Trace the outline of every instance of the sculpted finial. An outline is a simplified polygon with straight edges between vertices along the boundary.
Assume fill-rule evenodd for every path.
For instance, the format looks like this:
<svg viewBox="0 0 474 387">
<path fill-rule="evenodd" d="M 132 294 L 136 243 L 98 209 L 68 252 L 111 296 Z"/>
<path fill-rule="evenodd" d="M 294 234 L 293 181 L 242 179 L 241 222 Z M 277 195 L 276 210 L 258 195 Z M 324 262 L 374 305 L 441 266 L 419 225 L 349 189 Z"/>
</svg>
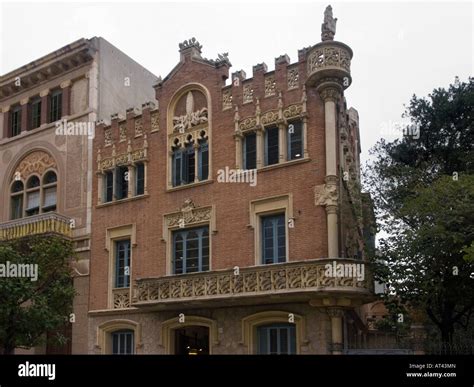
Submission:
<svg viewBox="0 0 474 387">
<path fill-rule="evenodd" d="M 322 41 L 333 40 L 336 32 L 336 26 L 337 18 L 333 18 L 332 8 L 331 5 L 328 5 L 324 13 L 324 21 L 321 28 L 322 33 L 321 36 Z"/>
</svg>

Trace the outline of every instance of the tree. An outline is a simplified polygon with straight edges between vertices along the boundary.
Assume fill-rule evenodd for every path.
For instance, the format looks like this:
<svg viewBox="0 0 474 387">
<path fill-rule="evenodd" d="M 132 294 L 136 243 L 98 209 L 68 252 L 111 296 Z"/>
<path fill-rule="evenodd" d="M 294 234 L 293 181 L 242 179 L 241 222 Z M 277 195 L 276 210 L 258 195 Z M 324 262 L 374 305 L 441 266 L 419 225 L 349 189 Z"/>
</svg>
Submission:
<svg viewBox="0 0 474 387">
<path fill-rule="evenodd" d="M 64 326 L 72 311 L 72 303 L 75 292 L 73 287 L 70 267 L 69 263 L 74 254 L 72 242 L 58 236 L 48 235 L 46 236 L 32 236 L 13 240 L 3 241 L 0 245 L 0 265 L 3 269 L 3 275 L 0 279 L 0 346 L 6 354 L 11 354 L 15 348 L 22 347 L 29 348 L 40 344 L 44 338 L 45 333 L 58 329 Z M 33 276 L 27 277 L 12 277 L 12 267 L 26 264 L 31 265 L 37 264 L 37 280 Z M 57 340 L 61 342 L 65 338 L 58 335 Z M 30 274 L 34 273 L 34 267 L 30 266 Z"/>
<path fill-rule="evenodd" d="M 426 98 L 412 97 L 404 115 L 417 130 L 406 131 L 407 135 L 392 142 L 380 140 L 371 151 L 374 161 L 368 165 L 364 175 L 366 186 L 374 200 L 380 227 L 390 235 L 379 242 L 379 261 L 374 261 L 375 277 L 388 284 L 393 293 L 384 297 L 391 300 L 399 311 L 402 306 L 405 310 L 415 308 L 423 310 L 439 331 L 444 343 L 451 343 L 454 331 L 461 326 L 466 328 L 474 309 L 474 279 L 470 278 L 474 270 L 474 134 L 473 116 L 474 96 L 474 77 L 465 82 L 452 84 L 448 89 L 437 88 Z"/>
</svg>

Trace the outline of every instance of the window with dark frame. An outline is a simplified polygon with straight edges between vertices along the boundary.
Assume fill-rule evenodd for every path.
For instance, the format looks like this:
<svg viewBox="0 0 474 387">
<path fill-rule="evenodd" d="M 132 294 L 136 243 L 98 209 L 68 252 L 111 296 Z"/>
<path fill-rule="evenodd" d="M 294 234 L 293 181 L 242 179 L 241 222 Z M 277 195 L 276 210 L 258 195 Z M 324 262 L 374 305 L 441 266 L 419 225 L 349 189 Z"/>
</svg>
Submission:
<svg viewBox="0 0 474 387">
<path fill-rule="evenodd" d="M 128 238 L 127 240 L 115 241 L 115 275 L 114 288 L 126 288 L 130 287 L 130 241 Z"/>
<path fill-rule="evenodd" d="M 143 195 L 144 193 L 145 178 L 144 169 L 144 164 L 142 163 L 137 163 L 135 167 L 135 180 L 136 178 L 135 193 L 137 195 Z"/>
<path fill-rule="evenodd" d="M 112 354 L 117 355 L 128 355 L 134 353 L 134 332 L 131 330 L 122 330 L 116 331 L 111 333 L 112 345 Z"/>
<path fill-rule="evenodd" d="M 194 149 L 193 144 L 189 144 L 184 148 L 176 148 L 173 153 L 172 178 L 173 186 L 178 186 L 193 183 L 195 180 L 195 153 Z M 208 163 L 208 154 L 206 148 L 205 154 L 201 156 L 205 159 L 206 163 Z M 205 170 L 197 168 L 201 171 L 202 174 Z"/>
<path fill-rule="evenodd" d="M 111 171 L 107 171 L 106 173 L 105 171 L 104 182 L 104 202 L 111 202 L 113 199 L 113 172 Z"/>
<path fill-rule="evenodd" d="M 31 103 L 30 120 L 29 130 L 33 129 L 38 128 L 41 124 L 41 98 L 35 98 Z"/>
<path fill-rule="evenodd" d="M 28 180 L 27 184 L 26 195 L 26 211 L 25 209 L 26 216 L 31 216 L 36 215 L 40 213 L 40 179 L 36 176 L 31 176 Z"/>
<path fill-rule="evenodd" d="M 209 226 L 173 231 L 172 235 L 173 245 L 173 274 L 182 274 L 205 271 L 209 270 Z"/>
<path fill-rule="evenodd" d="M 15 181 L 12 186 L 11 191 L 11 215 L 10 219 L 14 220 L 15 219 L 19 219 L 23 217 L 23 201 L 24 189 L 24 185 L 22 181 Z"/>
<path fill-rule="evenodd" d="M 47 212 L 56 211 L 57 201 L 57 175 L 52 171 L 48 171 L 43 178 L 43 196 L 42 213 Z"/>
<path fill-rule="evenodd" d="M 55 90 L 50 96 L 50 104 L 49 108 L 50 108 L 49 122 L 53 122 L 61 119 L 62 115 L 62 91 L 60 90 Z"/>
<path fill-rule="evenodd" d="M 207 140 L 202 140 L 199 142 L 198 157 L 198 175 L 199 181 L 203 181 L 208 179 L 209 169 L 209 153 L 208 144 Z"/>
<path fill-rule="evenodd" d="M 115 198 L 118 200 L 124 199 L 128 197 L 128 184 L 129 180 L 128 173 L 128 167 L 121 166 L 116 168 L 116 177 L 115 194 Z"/>
<path fill-rule="evenodd" d="M 279 127 L 273 126 L 265 129 L 265 165 L 271 165 L 279 163 Z"/>
<path fill-rule="evenodd" d="M 289 123 L 287 130 L 288 157 L 288 161 L 298 159 L 303 157 L 303 147 L 302 124 L 302 120 L 297 120 L 299 121 L 294 121 Z"/>
<path fill-rule="evenodd" d="M 245 135 L 243 139 L 243 168 L 246 170 L 251 170 L 256 168 L 256 157 L 257 153 L 256 144 L 256 133 L 250 133 Z"/>
<path fill-rule="evenodd" d="M 261 218 L 262 264 L 271 264 L 285 262 L 286 260 L 286 237 L 285 214 L 278 214 L 276 215 L 262 216 Z"/>
<path fill-rule="evenodd" d="M 21 115 L 22 107 L 20 106 L 16 106 L 12 109 L 10 119 L 11 127 L 11 131 L 10 132 L 12 138 L 21 134 Z"/>
<path fill-rule="evenodd" d="M 294 324 L 281 324 L 277 323 L 257 327 L 257 354 L 280 355 L 285 355 L 296 354 L 296 329 Z"/>
</svg>

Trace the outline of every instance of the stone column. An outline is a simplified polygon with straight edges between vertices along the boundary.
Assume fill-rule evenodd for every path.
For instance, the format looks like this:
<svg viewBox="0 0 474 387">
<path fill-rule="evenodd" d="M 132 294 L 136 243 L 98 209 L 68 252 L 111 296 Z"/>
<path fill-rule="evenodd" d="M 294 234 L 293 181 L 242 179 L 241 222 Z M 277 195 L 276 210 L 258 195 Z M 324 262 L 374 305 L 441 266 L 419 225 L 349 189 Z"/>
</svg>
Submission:
<svg viewBox="0 0 474 387">
<path fill-rule="evenodd" d="M 343 309 L 339 308 L 328 308 L 327 312 L 330 318 L 331 324 L 331 351 L 333 355 L 339 355 L 343 354 L 343 326 L 342 319 L 344 315 Z"/>
<path fill-rule="evenodd" d="M 72 82 L 70 80 L 66 80 L 68 81 L 65 81 L 60 84 L 60 88 L 62 89 L 62 116 L 69 116 L 70 114 L 70 102 L 71 86 Z"/>
<path fill-rule="evenodd" d="M 200 146 L 198 141 L 196 139 L 194 144 L 193 144 L 195 159 L 195 175 L 194 182 L 199 182 L 199 150 Z"/>
<path fill-rule="evenodd" d="M 102 204 L 104 192 L 103 193 L 104 187 L 104 178 L 105 174 L 101 172 L 97 172 L 98 184 L 98 194 L 97 198 L 98 200 L 98 204 Z"/>
<path fill-rule="evenodd" d="M 135 188 L 135 166 L 133 165 L 129 165 L 128 168 L 128 188 L 127 197 L 130 198 L 136 195 Z"/>
<path fill-rule="evenodd" d="M 279 129 L 279 163 L 284 163 L 287 159 L 287 143 L 286 139 L 287 137 L 287 133 L 286 128 L 284 124 L 280 124 L 278 125 Z"/>
<path fill-rule="evenodd" d="M 51 90 L 47 89 L 40 92 L 41 102 L 41 127 L 49 122 L 48 112 L 49 114 L 49 93 L 50 91 Z"/>
<path fill-rule="evenodd" d="M 320 205 L 325 205 L 326 209 L 327 219 L 328 249 L 328 258 L 337 258 L 339 254 L 338 215 L 338 188 L 337 165 L 337 146 L 336 141 L 337 137 L 336 122 L 336 102 L 340 96 L 340 90 L 335 87 L 326 87 L 319 90 L 322 100 L 323 98 L 325 109 L 325 139 L 326 161 L 326 171 L 325 184 L 321 193 Z"/>
<path fill-rule="evenodd" d="M 29 106 L 28 101 L 29 103 L 29 98 L 25 98 L 20 101 L 21 109 L 21 132 L 24 132 L 28 130 L 29 122 L 28 124 L 29 112 Z"/>
</svg>

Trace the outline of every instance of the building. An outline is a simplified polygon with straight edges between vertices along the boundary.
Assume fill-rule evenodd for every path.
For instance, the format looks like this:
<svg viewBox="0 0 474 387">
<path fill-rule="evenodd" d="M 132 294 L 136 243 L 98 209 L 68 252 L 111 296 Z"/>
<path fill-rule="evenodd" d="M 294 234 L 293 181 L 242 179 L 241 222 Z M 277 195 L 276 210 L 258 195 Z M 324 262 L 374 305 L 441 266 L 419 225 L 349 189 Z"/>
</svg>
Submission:
<svg viewBox="0 0 474 387">
<path fill-rule="evenodd" d="M 0 226 L 0 240 L 10 238 L 20 238 L 26 235 L 54 232 L 74 241 L 79 260 L 75 265 L 74 285 L 78 294 L 74 303 L 75 323 L 70 327 L 71 345 L 67 348 L 53 348 L 49 343 L 43 348 L 34 348 L 33 353 L 87 353 L 87 320 L 89 289 L 89 271 L 92 213 L 92 190 L 93 172 L 92 143 L 97 118 L 108 117 L 114 111 L 132 106 L 136 99 L 153 99 L 153 90 L 150 86 L 157 78 L 104 39 L 95 37 L 89 40 L 81 39 L 0 77 L 0 181 L 1 185 Z"/>
<path fill-rule="evenodd" d="M 231 64 L 226 53 L 213 60 L 203 58 L 201 45 L 194 38 L 179 44 L 180 60 L 170 74 L 153 85 L 159 105 L 143 99 L 141 108 L 118 111 L 107 121 L 100 122 L 94 142 L 95 177 L 93 182 L 88 353 L 186 354 L 249 354 L 258 353 L 339 354 L 344 352 L 348 337 L 363 329 L 359 307 L 373 299 L 371 276 L 365 266 L 365 242 L 374 236 L 364 226 L 362 198 L 359 181 L 360 138 L 357 111 L 346 106 L 344 91 L 352 82 L 350 71 L 352 51 L 346 44 L 334 40 L 335 21 L 328 6 L 322 27 L 322 42 L 298 51 L 298 61 L 292 64 L 287 54 L 275 58 L 275 71 L 269 71 L 264 63 L 254 66 L 251 79 L 242 70 L 229 74 Z"/>
</svg>

